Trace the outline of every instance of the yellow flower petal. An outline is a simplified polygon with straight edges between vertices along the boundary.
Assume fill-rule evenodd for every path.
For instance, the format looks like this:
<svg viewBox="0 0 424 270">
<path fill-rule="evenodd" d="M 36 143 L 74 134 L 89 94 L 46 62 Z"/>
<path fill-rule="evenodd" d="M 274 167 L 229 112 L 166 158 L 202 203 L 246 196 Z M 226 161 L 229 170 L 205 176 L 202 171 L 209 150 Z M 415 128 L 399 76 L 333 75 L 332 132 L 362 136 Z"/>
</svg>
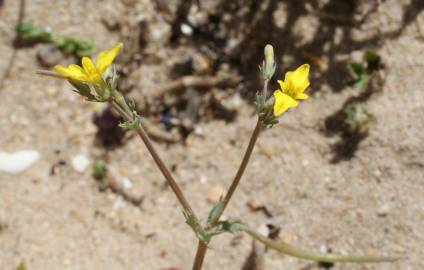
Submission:
<svg viewBox="0 0 424 270">
<path fill-rule="evenodd" d="M 288 86 L 286 82 L 281 80 L 277 80 L 278 84 L 279 84 L 281 89 L 283 92 L 286 91 L 287 91 Z M 286 75 L 287 77 L 287 72 Z M 288 81 L 287 79 L 286 81 Z"/>
<path fill-rule="evenodd" d="M 87 77 L 83 69 L 77 65 L 71 64 L 66 68 L 62 66 L 58 65 L 54 67 L 57 73 L 64 77 L 73 79 L 83 81 L 87 80 Z"/>
<path fill-rule="evenodd" d="M 91 77 L 93 75 L 97 73 L 97 70 L 90 58 L 86 57 L 83 57 L 82 60 L 82 65 L 86 74 Z"/>
<path fill-rule="evenodd" d="M 122 47 L 122 43 L 119 43 L 116 45 L 110 50 L 103 51 L 98 54 L 96 61 L 96 67 L 99 73 L 103 74 L 106 70 L 112 63 L 117 56 L 119 54 Z"/>
<path fill-rule="evenodd" d="M 273 95 L 275 100 L 274 103 L 274 116 L 278 117 L 279 116 L 290 108 L 295 107 L 299 104 L 298 103 L 295 99 L 279 90 L 275 90 Z"/>
<path fill-rule="evenodd" d="M 309 96 L 307 94 L 303 93 L 297 93 L 295 97 L 294 98 L 298 100 L 305 100 L 309 98 Z"/>
<path fill-rule="evenodd" d="M 101 75 L 96 68 L 90 58 L 86 57 L 83 57 L 82 60 L 82 65 L 87 76 L 89 81 L 90 81 L 94 84 L 101 84 L 102 80 Z"/>
<path fill-rule="evenodd" d="M 303 64 L 294 71 L 292 72 L 287 72 L 285 78 L 285 82 L 288 83 L 291 89 L 289 89 L 291 93 L 295 94 L 298 93 L 302 93 L 310 84 L 308 77 L 309 73 L 310 66 L 307 64 Z"/>
</svg>

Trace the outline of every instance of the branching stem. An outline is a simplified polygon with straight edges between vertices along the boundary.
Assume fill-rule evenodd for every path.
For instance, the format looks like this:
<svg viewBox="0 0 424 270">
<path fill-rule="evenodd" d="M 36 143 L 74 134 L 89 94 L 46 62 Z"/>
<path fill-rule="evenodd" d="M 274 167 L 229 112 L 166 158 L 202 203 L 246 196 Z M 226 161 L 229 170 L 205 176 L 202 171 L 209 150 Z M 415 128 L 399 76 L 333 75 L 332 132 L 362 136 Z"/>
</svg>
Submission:
<svg viewBox="0 0 424 270">
<path fill-rule="evenodd" d="M 250 140 L 244 155 L 242 161 L 234 178 L 223 200 L 222 208 L 220 207 L 216 216 L 211 222 L 210 226 L 214 226 L 219 220 L 226 208 L 238 186 L 242 177 L 247 166 L 255 145 L 260 133 L 262 127 L 262 123 L 258 116 L 258 120 L 250 138 Z M 207 249 L 206 244 L 199 240 L 198 246 L 195 259 L 192 270 L 201 270 Z M 263 98 L 263 102 L 265 102 L 269 80 L 264 80 L 264 87 L 262 93 Z"/>
</svg>

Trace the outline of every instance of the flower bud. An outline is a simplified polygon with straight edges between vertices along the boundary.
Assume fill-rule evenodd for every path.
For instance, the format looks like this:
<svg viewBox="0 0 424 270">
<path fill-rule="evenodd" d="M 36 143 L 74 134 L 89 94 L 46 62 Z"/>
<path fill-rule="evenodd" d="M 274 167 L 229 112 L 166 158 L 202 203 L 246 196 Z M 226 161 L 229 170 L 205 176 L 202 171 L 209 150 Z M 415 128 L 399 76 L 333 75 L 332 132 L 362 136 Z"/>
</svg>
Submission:
<svg viewBox="0 0 424 270">
<path fill-rule="evenodd" d="M 269 64 L 274 65 L 274 51 L 272 45 L 268 44 L 267 44 L 264 49 L 265 61 L 266 64 Z"/>
<path fill-rule="evenodd" d="M 274 59 L 274 53 L 273 46 L 269 44 L 267 44 L 264 49 L 264 59 L 263 63 L 261 67 L 262 75 L 263 75 L 265 79 L 270 80 L 273 75 L 275 71 L 276 67 Z"/>
</svg>

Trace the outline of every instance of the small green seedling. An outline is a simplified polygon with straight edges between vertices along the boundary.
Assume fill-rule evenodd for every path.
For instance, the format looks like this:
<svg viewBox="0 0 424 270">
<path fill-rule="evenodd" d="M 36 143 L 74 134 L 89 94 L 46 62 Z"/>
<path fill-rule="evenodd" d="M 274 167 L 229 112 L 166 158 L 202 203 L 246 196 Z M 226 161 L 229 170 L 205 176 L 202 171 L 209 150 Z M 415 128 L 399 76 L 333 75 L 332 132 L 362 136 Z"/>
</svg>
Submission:
<svg viewBox="0 0 424 270">
<path fill-rule="evenodd" d="M 66 54 L 70 55 L 71 54 L 75 55 L 78 57 L 89 56 L 93 53 L 94 47 L 92 42 L 84 40 L 71 36 L 53 35 L 50 30 L 42 27 L 38 27 L 33 25 L 29 23 L 21 23 L 16 25 L 16 31 L 20 38 L 33 42 L 49 43 L 61 50 Z"/>
<path fill-rule="evenodd" d="M 348 85 L 353 87 L 362 91 L 366 90 L 369 82 L 370 77 L 372 76 L 374 72 L 382 68 L 382 63 L 381 58 L 375 51 L 371 50 L 367 50 L 364 54 L 362 62 L 353 62 L 349 63 L 348 67 L 353 78 L 353 79 L 348 82 Z"/>
<path fill-rule="evenodd" d="M 92 174 L 95 179 L 99 181 L 101 181 L 106 177 L 107 173 L 107 164 L 102 160 L 97 160 L 93 162 L 92 169 L 93 170 Z"/>
<path fill-rule="evenodd" d="M 344 111 L 346 115 L 345 122 L 348 126 L 350 131 L 353 132 L 358 132 L 362 134 L 368 132 L 370 125 L 371 124 L 375 122 L 376 120 L 375 116 L 367 111 L 364 107 L 357 103 L 355 103 L 347 106 L 344 110 Z"/>
<path fill-rule="evenodd" d="M 27 269 L 26 265 L 24 261 L 22 261 L 16 268 L 16 270 L 27 270 Z"/>
</svg>

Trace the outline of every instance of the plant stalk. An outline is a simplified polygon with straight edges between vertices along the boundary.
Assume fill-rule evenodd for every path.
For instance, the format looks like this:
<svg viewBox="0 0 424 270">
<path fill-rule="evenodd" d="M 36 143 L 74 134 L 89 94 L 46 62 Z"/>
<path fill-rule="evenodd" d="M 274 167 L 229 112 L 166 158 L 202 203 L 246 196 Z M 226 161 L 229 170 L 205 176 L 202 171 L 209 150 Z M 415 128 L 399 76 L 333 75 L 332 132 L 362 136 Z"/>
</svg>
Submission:
<svg viewBox="0 0 424 270">
<path fill-rule="evenodd" d="M 249 143 L 246 150 L 241 163 L 235 176 L 223 200 L 223 204 L 215 218 L 210 224 L 215 225 L 219 220 L 226 208 L 234 193 L 238 186 L 247 166 L 249 161 L 255 145 L 260 133 L 262 126 L 262 120 L 258 117 L 256 125 L 254 129 L 250 138 Z M 267 93 L 268 85 L 269 80 L 265 79 L 262 94 L 262 102 L 265 102 Z"/>
<path fill-rule="evenodd" d="M 195 215 L 190 205 L 183 194 L 179 186 L 168 169 L 159 156 L 156 150 L 150 140 L 141 123 L 135 130 L 145 145 L 159 169 L 176 196 L 178 200 L 185 212 L 194 216 L 195 218 Z M 111 106 L 118 111 L 121 116 L 127 121 L 131 121 L 132 119 L 131 115 L 127 112 L 125 106 L 114 100 L 110 102 Z"/>
<path fill-rule="evenodd" d="M 203 264 L 207 249 L 207 244 L 200 240 L 199 239 L 196 254 L 193 265 L 192 270 L 201 270 L 203 265 Z"/>
<path fill-rule="evenodd" d="M 255 145 L 260 133 L 262 127 L 262 123 L 258 116 L 258 120 L 250 138 L 250 140 L 244 155 L 242 161 L 234 178 L 222 202 L 222 206 L 219 208 L 218 213 L 215 218 L 211 222 L 210 227 L 214 226 L 219 220 L 226 208 L 238 186 L 246 168 L 250 159 L 252 153 Z M 195 259 L 192 270 L 201 270 L 207 249 L 207 245 L 199 240 L 198 246 Z M 262 93 L 263 102 L 265 102 L 267 93 L 268 84 L 269 80 L 264 80 L 264 87 Z"/>
</svg>

